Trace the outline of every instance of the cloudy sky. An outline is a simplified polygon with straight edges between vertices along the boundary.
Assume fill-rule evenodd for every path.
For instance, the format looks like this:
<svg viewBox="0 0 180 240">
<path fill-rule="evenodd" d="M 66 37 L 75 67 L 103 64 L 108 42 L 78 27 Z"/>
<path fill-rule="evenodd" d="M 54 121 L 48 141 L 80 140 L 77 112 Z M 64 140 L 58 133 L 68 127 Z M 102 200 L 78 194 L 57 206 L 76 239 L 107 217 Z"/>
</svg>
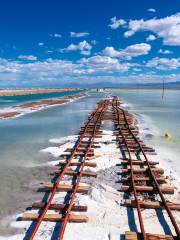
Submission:
<svg viewBox="0 0 180 240">
<path fill-rule="evenodd" d="M 124 1 L 112 0 L 105 0 L 101 1 L 93 0 L 45 0 L 33 0 L 29 1 L 17 0 L 0 1 L 0 87 L 18 87 L 22 86 L 33 87 L 84 85 L 100 84 L 99 85 L 142 83 L 153 83 L 165 81 L 168 82 L 180 81 L 180 0 L 128 0 Z"/>
</svg>

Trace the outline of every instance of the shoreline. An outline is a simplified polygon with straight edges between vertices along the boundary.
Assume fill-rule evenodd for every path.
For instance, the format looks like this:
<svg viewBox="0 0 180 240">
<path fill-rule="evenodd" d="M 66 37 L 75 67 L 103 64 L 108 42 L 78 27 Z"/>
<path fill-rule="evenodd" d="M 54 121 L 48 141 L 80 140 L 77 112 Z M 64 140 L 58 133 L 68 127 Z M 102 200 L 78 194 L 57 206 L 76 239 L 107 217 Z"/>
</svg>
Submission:
<svg viewBox="0 0 180 240">
<path fill-rule="evenodd" d="M 81 94 L 76 94 L 67 96 L 60 98 L 45 99 L 40 101 L 36 101 L 19 105 L 12 107 L 8 107 L 0 110 L 0 119 L 2 119 L 3 120 L 16 118 L 27 114 L 40 111 L 48 108 L 51 107 L 63 105 L 70 103 L 78 99 L 88 96 L 88 95 L 84 93 L 79 93 Z"/>
<path fill-rule="evenodd" d="M 31 88 L 33 89 L 0 89 L 0 97 L 13 96 L 19 96 L 26 95 L 37 94 L 50 93 L 67 92 L 77 90 L 76 88 L 70 88 L 54 89 L 56 88 L 52 89 L 48 88 L 47 89 L 43 89 L 39 88 L 40 89 L 35 89 Z"/>
</svg>

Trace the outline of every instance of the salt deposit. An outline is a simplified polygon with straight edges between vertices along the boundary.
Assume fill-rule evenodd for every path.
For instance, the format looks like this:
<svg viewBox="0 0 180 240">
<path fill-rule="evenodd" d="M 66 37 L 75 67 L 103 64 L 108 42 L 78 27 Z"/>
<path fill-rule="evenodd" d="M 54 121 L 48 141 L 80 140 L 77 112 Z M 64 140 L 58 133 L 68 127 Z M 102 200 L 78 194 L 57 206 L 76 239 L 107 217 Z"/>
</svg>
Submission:
<svg viewBox="0 0 180 240">
<path fill-rule="evenodd" d="M 89 206 L 86 214 L 89 219 L 88 223 L 68 223 L 63 240 L 85 240 L 119 240 L 122 235 L 128 230 L 139 231 L 139 226 L 137 213 L 136 209 L 128 209 L 120 204 L 124 199 L 124 193 L 118 192 L 117 190 L 106 183 L 103 183 L 103 178 L 100 182 L 97 178 L 91 186 L 90 195 L 85 195 L 77 194 L 76 199 L 76 203 Z M 99 144 L 100 148 L 95 149 L 95 156 L 98 156 L 93 161 L 97 161 L 97 167 L 95 171 L 105 171 L 120 162 L 121 154 L 117 145 L 114 140 L 115 138 L 112 131 L 108 130 L 109 131 L 103 131 L 103 137 L 100 139 Z M 154 232 L 163 234 L 164 230 L 168 232 L 167 226 L 162 224 L 163 222 L 163 217 L 161 211 L 143 210 L 143 217 L 146 222 L 146 231 L 153 233 Z M 58 162 L 59 156 L 63 153 L 66 148 L 72 147 L 78 136 L 69 136 L 71 137 L 56 139 L 51 139 L 51 143 L 55 143 L 56 146 L 49 147 L 41 151 L 48 152 L 58 159 L 55 161 L 49 162 L 49 164 L 56 165 Z M 48 222 L 43 222 L 35 238 L 37 240 L 57 239 L 59 229 L 61 224 L 57 224 Z M 26 222 L 13 222 L 12 226 L 29 229 L 30 223 Z M 27 233 L 26 231 L 25 234 L 0 239 L 18 240 L 23 238 Z M 64 195 L 63 193 L 58 193 L 53 201 L 56 202 L 63 199 Z M 179 198 L 178 189 L 176 189 L 176 193 L 173 197 L 173 201 L 178 202 Z M 176 213 L 176 217 L 178 222 L 180 223 L 180 213 Z M 164 216 L 170 226 L 170 222 L 165 212 Z M 178 183 L 174 179 L 172 184 Z M 56 145 L 60 143 L 60 147 Z M 51 237 L 53 233 L 53 239 Z"/>
</svg>

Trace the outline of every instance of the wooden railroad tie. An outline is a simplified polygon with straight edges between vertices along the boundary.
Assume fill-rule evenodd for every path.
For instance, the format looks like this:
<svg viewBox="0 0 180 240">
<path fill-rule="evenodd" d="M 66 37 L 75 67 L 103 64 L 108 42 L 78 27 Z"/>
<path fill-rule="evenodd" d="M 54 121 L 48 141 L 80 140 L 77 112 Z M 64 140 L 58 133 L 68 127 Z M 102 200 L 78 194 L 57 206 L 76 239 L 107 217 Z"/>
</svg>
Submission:
<svg viewBox="0 0 180 240">
<path fill-rule="evenodd" d="M 125 119 L 120 118 L 120 125 L 119 122 L 115 120 L 115 123 L 117 127 L 120 126 L 121 127 L 125 127 L 129 126 L 130 127 L 134 127 L 135 126 L 134 121 L 132 118 L 128 118 L 127 121 L 127 123 Z"/>
<path fill-rule="evenodd" d="M 135 139 L 134 138 L 133 136 L 129 134 L 130 135 L 127 135 L 125 136 L 126 140 L 127 143 L 128 141 L 131 142 Z M 119 139 L 120 142 L 124 141 L 123 140 L 123 138 L 120 134 L 119 136 L 118 134 L 117 139 Z M 138 136 L 137 139 L 139 140 Z"/>
<path fill-rule="evenodd" d="M 149 172 L 149 168 L 147 167 L 143 168 L 133 168 L 133 173 L 146 173 L 147 172 L 148 173 Z M 164 170 L 161 168 L 151 168 L 152 171 L 159 174 L 164 174 Z M 121 169 L 121 172 L 120 170 L 119 174 L 124 173 L 129 173 L 131 170 L 131 168 L 126 168 L 128 169 Z"/>
<path fill-rule="evenodd" d="M 59 214 L 55 213 L 53 214 L 46 214 L 44 218 L 43 217 L 43 221 L 58 222 L 59 222 L 63 221 L 64 217 L 62 214 Z M 88 221 L 88 217 L 84 215 L 76 215 L 71 213 L 69 216 L 69 222 L 79 223 L 83 223 Z M 38 220 L 39 216 L 39 214 L 37 213 L 24 213 L 21 218 L 22 221 L 34 221 Z"/>
<path fill-rule="evenodd" d="M 89 123 L 88 126 L 88 128 L 91 128 L 95 126 L 95 124 L 93 123 Z M 97 128 L 101 126 L 100 125 L 102 124 L 98 123 L 96 124 Z M 82 127 L 80 128 L 84 130 L 85 128 L 86 127 Z"/>
<path fill-rule="evenodd" d="M 87 140 L 82 140 L 80 144 L 88 144 L 91 143 Z M 94 146 L 95 145 L 100 143 L 96 141 L 93 141 Z"/>
<path fill-rule="evenodd" d="M 87 130 L 85 133 L 85 135 L 91 135 L 91 137 L 94 132 L 94 128 L 91 132 L 91 130 Z M 97 136 L 101 136 L 102 135 L 102 131 L 97 131 L 96 129 L 95 134 Z M 83 131 L 81 131 L 80 130 L 79 135 L 83 134 Z"/>
<path fill-rule="evenodd" d="M 87 170 L 83 170 L 85 171 L 82 171 L 82 176 L 87 177 L 97 177 L 97 173 L 92 171 Z M 75 176 L 79 174 L 81 172 L 74 170 L 69 169 L 65 171 L 65 175 Z M 62 172 L 62 169 L 56 169 L 55 168 L 54 173 L 58 174 Z"/>
<path fill-rule="evenodd" d="M 128 142 L 127 144 L 129 148 L 138 148 L 139 146 L 140 145 L 135 142 Z M 126 147 L 125 143 L 122 142 L 120 145 L 123 147 Z M 146 147 L 145 143 L 141 143 L 142 148 L 143 147 Z"/>
<path fill-rule="evenodd" d="M 138 186 L 136 185 L 135 187 L 136 191 L 143 192 L 150 192 L 157 191 L 157 188 L 152 186 Z M 162 193 L 169 194 L 174 194 L 174 188 L 172 187 L 160 187 L 160 188 L 162 192 Z M 122 187 L 121 185 L 120 191 L 133 191 L 133 190 L 132 186 L 124 185 Z"/>
<path fill-rule="evenodd" d="M 170 235 L 166 235 L 156 234 L 146 233 L 147 240 L 178 240 L 178 238 L 176 237 L 174 237 Z M 125 240 L 136 240 L 141 239 L 141 234 L 139 233 L 128 231 L 126 231 L 125 234 Z"/>
<path fill-rule="evenodd" d="M 161 202 L 157 201 L 139 201 L 140 204 L 142 208 L 153 209 L 163 209 L 164 207 L 164 206 Z M 135 200 L 131 200 L 127 199 L 129 200 L 125 200 L 123 204 L 124 205 L 128 207 L 132 207 L 134 208 L 136 207 L 136 203 Z M 168 207 L 172 210 L 175 210 L 180 211 L 180 204 L 178 204 L 167 202 Z"/>
<path fill-rule="evenodd" d="M 128 148 L 134 150 L 140 150 L 140 149 L 139 145 L 135 144 L 130 144 L 132 145 L 128 144 Z M 144 145 L 141 145 L 143 150 L 146 151 L 150 151 L 155 152 L 155 149 L 151 148 L 152 147 L 147 147 L 147 146 L 143 144 Z M 126 146 L 123 144 L 121 144 L 121 147 L 126 149 Z"/>
<path fill-rule="evenodd" d="M 87 152 L 87 148 L 83 147 L 78 147 L 76 150 L 76 152 L 84 153 L 85 152 L 86 153 Z M 75 150 L 72 148 L 68 148 L 63 152 L 72 152 Z M 89 152 L 93 153 L 94 151 L 94 149 L 90 149 Z"/>
<path fill-rule="evenodd" d="M 68 192 L 73 191 L 74 185 L 66 184 L 59 184 L 57 190 L 57 191 L 62 192 Z M 77 189 L 77 193 L 79 193 L 88 194 L 89 188 L 89 186 L 83 185 L 79 185 Z M 45 183 L 44 185 L 43 183 L 43 188 L 40 190 L 45 191 L 52 191 L 52 190 L 54 186 L 54 184 L 52 183 Z"/>
<path fill-rule="evenodd" d="M 92 134 L 88 134 L 88 133 L 84 135 L 84 138 L 87 138 L 92 137 Z M 102 135 L 97 135 L 95 134 L 94 138 L 102 138 Z"/>
<path fill-rule="evenodd" d="M 133 139 L 126 139 L 127 144 L 129 145 L 130 144 L 134 145 L 138 143 Z M 121 137 L 120 140 L 119 140 L 121 145 L 123 145 L 121 146 L 125 145 L 123 140 L 122 139 Z M 139 142 L 142 146 L 144 144 L 145 146 L 145 143 L 144 142 L 140 140 Z"/>
<path fill-rule="evenodd" d="M 127 111 L 126 115 L 126 119 L 129 120 L 133 120 L 133 118 Z M 120 122 L 123 121 L 125 121 L 124 115 L 120 113 L 119 116 Z M 115 116 L 116 116 L 116 115 L 115 114 Z"/>
<path fill-rule="evenodd" d="M 79 148 L 83 147 L 81 148 L 87 148 L 90 143 L 86 142 L 88 143 L 80 143 Z M 91 148 L 93 149 L 94 148 L 100 148 L 100 146 L 98 145 L 92 144 Z"/>
<path fill-rule="evenodd" d="M 90 122 L 86 128 L 87 129 L 94 129 L 95 125 L 93 122 L 93 124 L 91 123 Z M 101 125 L 100 123 L 97 123 L 96 126 L 97 129 L 99 129 Z M 83 130 L 85 129 L 85 128 L 84 126 L 79 129 Z M 98 130 L 102 132 L 104 131 L 100 130 Z"/>
<path fill-rule="evenodd" d="M 97 165 L 97 163 L 95 162 L 85 161 L 84 166 L 92 167 L 96 167 Z M 72 161 L 71 162 L 69 166 L 81 166 L 82 162 Z M 59 163 L 60 166 L 63 166 L 67 164 L 67 161 L 65 160 L 60 160 Z"/>
<path fill-rule="evenodd" d="M 132 134 L 129 132 L 123 132 L 124 137 L 126 138 L 130 137 L 128 138 L 133 138 Z M 121 138 L 122 136 L 120 133 L 118 134 L 113 134 L 113 136 L 116 136 Z M 137 132 L 133 132 L 133 133 L 136 137 L 139 133 Z"/>
<path fill-rule="evenodd" d="M 134 125 L 127 127 L 129 128 L 122 126 L 124 127 L 121 127 L 122 132 L 123 131 L 126 130 L 130 130 L 128 129 L 138 131 L 138 127 L 136 126 L 132 126 Z M 119 130 L 115 130 L 114 133 L 119 133 Z"/>
<path fill-rule="evenodd" d="M 51 204 L 49 208 L 51 210 L 62 210 L 67 209 L 65 208 L 69 205 L 65 204 L 61 204 L 53 203 L 55 204 Z M 87 206 L 77 205 L 73 205 L 71 210 L 73 211 L 82 212 L 86 212 L 87 210 Z M 43 209 L 46 205 L 46 203 L 44 202 L 36 202 L 32 204 L 31 208 L 34 209 Z"/>
<path fill-rule="evenodd" d="M 140 181 L 152 181 L 152 178 L 148 177 L 134 177 L 134 181 L 137 181 L 135 182 Z M 156 177 L 157 182 L 160 183 L 166 183 L 165 177 L 163 176 L 161 177 Z M 131 181 L 131 177 L 125 177 L 127 178 L 122 177 L 121 180 L 121 182 L 130 182 Z"/>
<path fill-rule="evenodd" d="M 125 136 L 130 135 L 132 135 L 130 131 L 122 130 L 122 134 Z M 139 133 L 140 132 L 136 130 L 132 130 L 132 132 L 134 135 L 138 135 Z M 119 136 L 120 135 L 121 137 L 121 133 L 119 132 L 115 132 L 114 131 L 113 136 Z"/>
<path fill-rule="evenodd" d="M 82 156 L 82 157 L 85 156 L 85 153 L 81 152 L 78 152 L 74 154 L 75 157 Z M 68 157 L 72 155 L 72 153 L 68 152 L 62 154 L 59 156 L 64 157 Z M 91 157 L 95 155 L 93 154 L 95 153 L 91 152 L 86 155 L 89 157 Z"/>
<path fill-rule="evenodd" d="M 142 147 L 143 151 L 147 153 L 152 154 L 153 153 L 154 155 L 155 151 L 155 150 L 151 148 L 147 147 Z M 140 154 L 141 150 L 142 149 L 135 147 L 129 147 L 129 151 L 132 152 L 139 152 Z M 120 149 L 123 151 L 128 151 L 128 149 L 124 147 Z"/>
<path fill-rule="evenodd" d="M 100 131 L 100 126 L 96 126 L 95 128 L 95 124 L 94 126 L 90 127 L 85 128 L 87 129 L 83 128 L 79 130 L 79 135 L 88 133 L 92 135 L 94 133 L 98 135 L 100 135 L 104 132 L 101 130 Z"/>
<path fill-rule="evenodd" d="M 146 164 L 146 160 L 132 160 L 132 164 L 135 165 L 142 165 Z M 159 164 L 159 161 L 153 161 L 149 160 L 148 163 L 151 165 L 155 165 Z M 130 160 L 121 160 L 122 165 L 123 164 L 130 165 Z"/>
</svg>

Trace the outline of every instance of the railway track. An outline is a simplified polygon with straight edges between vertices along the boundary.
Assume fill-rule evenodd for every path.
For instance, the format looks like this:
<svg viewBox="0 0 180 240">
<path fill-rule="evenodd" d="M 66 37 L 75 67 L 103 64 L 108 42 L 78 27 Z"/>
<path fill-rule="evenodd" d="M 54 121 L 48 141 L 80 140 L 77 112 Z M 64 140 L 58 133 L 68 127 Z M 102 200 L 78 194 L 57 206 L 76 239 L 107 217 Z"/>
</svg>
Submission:
<svg viewBox="0 0 180 240">
<path fill-rule="evenodd" d="M 133 123 L 133 117 L 129 113 L 119 106 L 120 104 L 117 98 L 115 96 L 112 101 L 112 108 L 114 116 L 114 121 L 116 126 L 117 132 L 117 137 L 121 150 L 124 154 L 125 158 L 122 164 L 124 167 L 121 173 L 122 175 L 126 174 L 126 177 L 122 177 L 122 181 L 125 185 L 122 186 L 121 190 L 126 192 L 133 193 L 134 199 L 126 201 L 125 204 L 128 207 L 133 207 L 137 208 L 138 217 L 140 226 L 141 232 L 140 234 L 132 232 L 128 232 L 124 235 L 126 240 L 135 240 L 139 237 L 144 240 L 157 240 L 162 239 L 166 240 L 175 239 L 180 239 L 180 230 L 173 215 L 172 210 L 178 210 L 179 205 L 170 203 L 168 203 L 164 195 L 165 194 L 174 194 L 174 189 L 170 187 L 161 187 L 161 184 L 165 182 L 165 177 L 161 175 L 163 174 L 163 170 L 155 167 L 157 163 L 149 160 L 145 152 L 152 152 L 150 148 L 146 148 L 142 141 L 137 137 L 138 133 L 138 129 Z M 148 234 L 145 229 L 145 224 L 143 220 L 142 211 L 145 208 L 161 208 L 165 209 L 177 235 L 177 237 L 154 234 Z M 160 201 L 146 201 L 155 194 L 159 197 Z"/>
<path fill-rule="evenodd" d="M 47 201 L 33 203 L 30 208 L 38 210 L 38 213 L 30 212 L 23 214 L 21 219 L 27 221 L 34 221 L 35 223 L 32 230 L 26 239 L 32 240 L 36 237 L 43 221 L 61 222 L 57 239 L 62 240 L 67 226 L 68 222 L 82 223 L 88 221 L 87 216 L 80 213 L 87 211 L 87 206 L 76 204 L 76 198 L 77 194 L 88 194 L 88 186 L 82 184 L 83 177 L 97 177 L 95 172 L 88 169 L 96 167 L 96 162 L 91 160 L 94 156 L 94 149 L 98 147 L 98 139 L 102 137 L 101 123 L 106 120 L 114 122 L 115 127 L 114 134 L 123 157 L 121 164 L 122 168 L 120 174 L 123 176 L 121 178 L 122 186 L 120 190 L 126 193 L 129 198 L 124 201 L 123 205 L 128 208 L 136 208 L 137 210 L 140 228 L 140 232 L 133 232 L 129 231 L 125 233 L 125 240 L 135 240 L 139 239 L 148 240 L 167 240 L 180 239 L 180 231 L 173 214 L 175 210 L 180 210 L 180 204 L 173 203 L 166 200 L 166 194 L 174 194 L 174 188 L 164 185 L 166 182 L 163 169 L 157 167 L 158 161 L 149 160 L 149 154 L 154 155 L 156 150 L 146 146 L 144 142 L 139 137 L 139 131 L 137 125 L 137 120 L 128 112 L 121 107 L 121 103 L 116 96 L 111 99 L 106 99 L 99 102 L 96 109 L 92 113 L 85 124 L 81 129 L 77 140 L 73 148 L 66 149 L 65 153 L 60 156 L 65 159 L 60 161 L 54 172 L 54 177 L 50 183 L 44 183 L 43 191 L 49 194 Z M 166 211 L 177 236 L 170 235 L 150 234 L 146 231 L 146 222 L 141 211 L 148 209 L 162 209 Z M 64 192 L 67 199 L 62 202 L 56 202 L 55 198 L 58 192 Z M 68 180 L 68 183 L 64 183 L 64 180 Z"/>
<path fill-rule="evenodd" d="M 44 187 L 45 192 L 49 191 L 49 199 L 45 202 L 36 203 L 32 204 L 32 209 L 39 209 L 39 213 L 23 213 L 21 220 L 28 221 L 36 221 L 35 226 L 27 238 L 30 240 L 34 239 L 43 221 L 62 222 L 60 231 L 57 239 L 62 240 L 64 235 L 65 229 L 68 222 L 87 222 L 87 217 L 83 215 L 76 215 L 71 212 L 75 211 L 82 212 L 87 211 L 87 206 L 83 206 L 75 205 L 74 201 L 77 193 L 87 194 L 88 190 L 87 186 L 81 186 L 81 181 L 83 176 L 97 176 L 94 172 L 84 170 L 85 166 L 91 167 L 95 167 L 97 165 L 95 163 L 87 161 L 88 157 L 93 156 L 93 148 L 95 144 L 95 139 L 101 137 L 101 133 L 99 129 L 101 125 L 103 115 L 109 105 L 109 100 L 99 102 L 96 110 L 90 115 L 88 120 L 84 127 L 81 129 L 79 137 L 67 159 L 65 161 L 62 167 L 55 171 L 56 176 L 54 181 L 51 183 L 45 184 Z M 66 192 L 71 195 L 67 197 L 69 200 L 64 203 L 53 203 L 55 196 L 59 191 Z M 71 181 L 75 183 L 72 185 L 62 183 L 63 180 L 67 175 L 72 177 Z M 77 166 L 77 169 L 74 171 L 70 169 L 70 166 Z M 47 212 L 50 210 L 55 210 L 57 213 L 50 214 Z"/>
</svg>

